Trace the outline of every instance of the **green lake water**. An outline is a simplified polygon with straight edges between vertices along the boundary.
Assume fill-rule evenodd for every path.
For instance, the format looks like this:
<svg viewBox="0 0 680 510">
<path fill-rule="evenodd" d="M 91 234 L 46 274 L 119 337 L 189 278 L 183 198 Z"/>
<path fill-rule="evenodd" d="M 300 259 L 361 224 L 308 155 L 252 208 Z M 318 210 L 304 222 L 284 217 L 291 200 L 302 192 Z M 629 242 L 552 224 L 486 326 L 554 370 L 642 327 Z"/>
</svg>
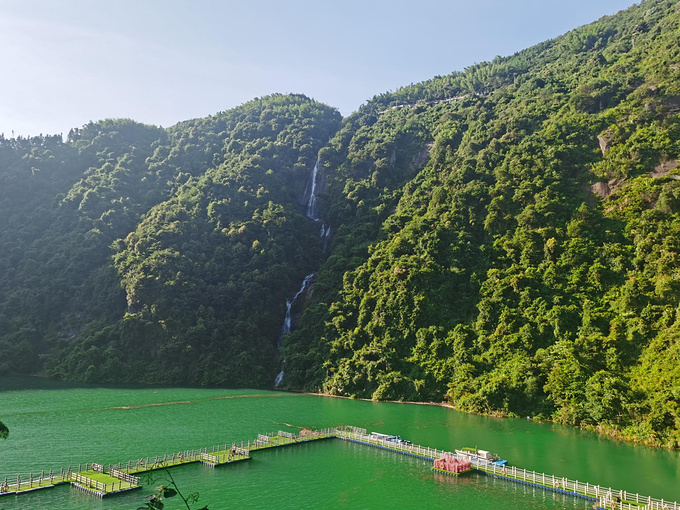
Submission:
<svg viewBox="0 0 680 510">
<path fill-rule="evenodd" d="M 0 378 L 0 418 L 11 430 L 9 439 L 0 442 L 0 481 L 52 469 L 56 471 L 86 462 L 115 463 L 256 438 L 257 434 L 281 430 L 296 432 L 299 427 L 324 427 L 349 424 L 384 433 L 397 434 L 417 444 L 448 450 L 464 446 L 475 446 L 496 452 L 516 466 L 680 502 L 680 454 L 620 443 L 580 430 L 516 419 L 499 419 L 470 415 L 435 406 L 357 401 L 308 395 L 250 390 L 172 388 L 103 388 L 70 386 L 36 379 Z M 427 461 L 334 439 L 252 453 L 252 460 L 212 470 L 200 463 L 171 469 L 181 490 L 200 493 L 200 502 L 213 510 L 232 508 L 416 508 L 591 509 L 593 503 L 475 474 L 461 479 L 433 474 Z M 157 483 L 145 483 L 142 490 L 101 500 L 65 486 L 14 496 L 0 497 L 0 509 L 48 509 L 63 510 L 96 509 L 136 509 Z M 179 501 L 168 500 L 168 510 L 184 508 Z"/>
</svg>

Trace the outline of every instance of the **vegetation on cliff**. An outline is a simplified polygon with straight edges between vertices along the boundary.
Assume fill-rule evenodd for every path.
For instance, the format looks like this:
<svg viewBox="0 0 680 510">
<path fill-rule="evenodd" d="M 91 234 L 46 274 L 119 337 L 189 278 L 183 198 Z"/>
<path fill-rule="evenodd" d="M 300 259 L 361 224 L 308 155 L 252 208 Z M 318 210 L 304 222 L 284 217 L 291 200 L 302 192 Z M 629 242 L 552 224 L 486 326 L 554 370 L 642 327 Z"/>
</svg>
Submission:
<svg viewBox="0 0 680 510">
<path fill-rule="evenodd" d="M 94 122 L 62 138 L 0 139 L 0 244 L 5 255 L 0 260 L 0 373 L 30 372 L 43 365 L 51 377 L 89 381 L 123 381 L 270 386 L 285 357 L 284 386 L 366 398 L 448 401 L 460 409 L 551 419 L 564 424 L 593 426 L 628 439 L 674 447 L 680 443 L 680 8 L 671 0 L 651 0 L 511 56 L 374 97 L 348 118 L 304 96 L 268 96 L 211 117 L 185 122 L 166 130 L 125 120 Z M 276 349 L 286 304 L 306 274 L 318 273 L 294 332 L 285 338 L 280 356 Z M 320 218 L 333 229 L 329 244 L 319 237 L 320 224 L 304 217 L 305 191 L 317 157 L 320 163 Z"/>
<path fill-rule="evenodd" d="M 674 2 L 650 1 L 514 55 L 374 98 L 350 119 L 322 155 L 333 174 L 323 215 L 344 226 L 335 237 L 330 256 L 319 272 L 316 297 L 285 347 L 290 384 L 338 394 L 379 399 L 446 400 L 465 410 L 547 418 L 570 425 L 590 424 L 633 439 L 677 447 L 680 442 L 679 342 L 678 338 L 680 191 L 677 159 L 680 154 L 680 14 Z M 413 164 L 421 151 L 431 151 L 423 170 L 415 171 Z"/>
<path fill-rule="evenodd" d="M 301 96 L 273 95 L 208 118 L 185 122 L 166 130 L 122 120 L 97 122 L 71 132 L 65 144 L 58 137 L 4 140 L 2 203 L 4 222 L 1 233 L 5 265 L 0 272 L 4 291 L 0 303 L 0 372 L 31 372 L 39 362 L 38 355 L 47 351 L 45 365 L 48 376 L 85 381 L 129 381 L 266 386 L 277 366 L 276 341 L 286 297 L 304 275 L 319 265 L 323 250 L 316 227 L 308 222 L 298 207 L 319 149 L 337 129 L 341 119 L 336 110 Z"/>
</svg>

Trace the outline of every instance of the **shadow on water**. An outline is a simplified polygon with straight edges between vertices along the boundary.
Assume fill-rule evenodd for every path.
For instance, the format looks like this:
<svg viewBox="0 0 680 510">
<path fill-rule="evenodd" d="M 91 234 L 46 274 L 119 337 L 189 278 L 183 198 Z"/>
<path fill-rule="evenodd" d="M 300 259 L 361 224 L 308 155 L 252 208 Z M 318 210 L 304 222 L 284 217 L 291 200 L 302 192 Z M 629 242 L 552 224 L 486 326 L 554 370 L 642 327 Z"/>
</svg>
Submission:
<svg viewBox="0 0 680 510">
<path fill-rule="evenodd" d="M 128 384 L 118 384 L 114 385 L 100 384 L 93 384 L 78 382 L 64 381 L 35 376 L 6 376 L 0 378 L 0 391 L 42 390 L 58 390 L 108 388 L 113 389 L 145 389 L 163 387 L 158 385 Z"/>
<path fill-rule="evenodd" d="M 108 389 L 134 390 L 165 389 L 183 389 L 206 390 L 246 390 L 251 388 L 239 387 L 212 386 L 165 384 L 121 383 L 112 384 L 100 383 L 90 383 L 58 380 L 37 376 L 2 376 L 0 379 L 0 391 L 43 390 L 95 389 L 101 388 Z M 272 388 L 261 389 L 266 392 Z"/>
</svg>

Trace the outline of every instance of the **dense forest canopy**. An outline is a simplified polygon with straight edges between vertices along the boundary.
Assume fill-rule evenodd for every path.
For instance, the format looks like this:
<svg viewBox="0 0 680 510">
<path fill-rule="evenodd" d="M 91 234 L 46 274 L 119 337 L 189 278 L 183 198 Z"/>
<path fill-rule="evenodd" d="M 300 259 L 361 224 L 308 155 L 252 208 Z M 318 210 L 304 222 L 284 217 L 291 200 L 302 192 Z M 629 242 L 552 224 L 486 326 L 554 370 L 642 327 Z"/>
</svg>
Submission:
<svg viewBox="0 0 680 510">
<path fill-rule="evenodd" d="M 374 97 L 345 120 L 332 108 L 300 95 L 271 95 L 215 115 L 163 129 L 120 119 L 91 123 L 62 137 L 0 138 L 0 356 L 0 374 L 44 372 L 51 377 L 92 382 L 141 382 L 271 387 L 283 364 L 283 387 L 366 398 L 447 401 L 461 409 L 551 419 L 564 424 L 593 426 L 621 438 L 673 447 L 680 445 L 680 8 L 672 0 L 651 0 L 516 54 Z M 312 272 L 313 282 L 293 309 L 293 332 L 278 342 L 287 304 Z M 318 219 L 307 217 L 312 170 L 317 165 Z"/>
<path fill-rule="evenodd" d="M 32 372 L 41 361 L 50 377 L 88 381 L 128 381 L 267 386 L 277 366 L 276 342 L 286 298 L 300 279 L 319 264 L 324 250 L 316 229 L 301 212 L 299 204 L 319 149 L 340 126 L 339 112 L 302 96 L 273 95 L 208 118 L 185 122 L 165 131 L 126 120 L 107 120 L 72 131 L 64 144 L 57 137 L 2 141 L 2 209 L 4 218 L 0 238 L 5 254 L 0 274 L 4 291 L 0 309 L 0 372 Z"/>
</svg>

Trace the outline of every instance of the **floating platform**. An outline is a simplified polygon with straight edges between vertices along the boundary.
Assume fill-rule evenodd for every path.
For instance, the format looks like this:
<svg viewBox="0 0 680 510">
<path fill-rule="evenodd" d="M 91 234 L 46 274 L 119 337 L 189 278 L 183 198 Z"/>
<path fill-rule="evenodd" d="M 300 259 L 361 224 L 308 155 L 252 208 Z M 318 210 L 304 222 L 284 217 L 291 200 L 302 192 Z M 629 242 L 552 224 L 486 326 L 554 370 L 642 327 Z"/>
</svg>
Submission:
<svg viewBox="0 0 680 510">
<path fill-rule="evenodd" d="M 34 479 L 32 474 L 28 480 L 22 481 L 19 476 L 16 483 L 9 484 L 7 480 L 0 485 L 0 496 L 16 495 L 54 487 L 58 485 L 69 484 L 82 491 L 100 497 L 106 496 L 140 488 L 139 479 L 135 477 L 127 477 L 122 474 L 123 478 L 104 473 L 102 464 L 86 464 L 83 471 L 74 472 L 70 470 L 63 471 L 58 475 L 41 473 L 40 477 Z"/>
<path fill-rule="evenodd" d="M 251 459 L 251 452 L 334 438 L 361 444 L 428 461 L 436 461 L 436 467 L 431 468 L 434 473 L 450 476 L 461 476 L 476 472 L 505 480 L 588 500 L 595 501 L 594 508 L 602 510 L 620 509 L 625 510 L 680 510 L 678 502 L 672 502 L 592 484 L 487 461 L 479 458 L 471 460 L 443 450 L 412 444 L 405 440 L 390 440 L 397 437 L 379 433 L 371 434 L 358 427 L 345 426 L 336 428 L 313 431 L 304 429 L 298 434 L 281 431 L 258 435 L 254 441 L 243 442 L 239 445 L 226 443 L 215 447 L 143 459 L 106 467 L 96 463 L 79 466 L 77 471 L 62 469 L 60 474 L 42 472 L 39 476 L 30 475 L 27 480 L 18 477 L 10 483 L 8 478 L 0 482 L 0 496 L 20 494 L 48 488 L 67 483 L 80 490 L 100 498 L 141 488 L 137 474 L 199 462 L 212 468 Z M 454 466 L 461 461 L 470 462 L 471 470 Z"/>
<path fill-rule="evenodd" d="M 473 471 L 471 461 L 466 458 L 460 458 L 459 456 L 446 452 L 441 458 L 434 460 L 434 465 L 432 469 L 451 476 L 460 476 L 469 473 Z"/>
<path fill-rule="evenodd" d="M 248 450 L 236 447 L 235 449 L 223 450 L 208 454 L 208 453 L 201 454 L 200 462 L 209 467 L 213 468 L 246 460 L 251 460 Z"/>
<path fill-rule="evenodd" d="M 465 476 L 473 473 L 474 471 L 473 469 L 469 469 L 459 472 L 454 472 L 443 469 L 432 467 L 431 469 L 433 472 L 449 476 L 459 477 L 461 476 Z"/>
<path fill-rule="evenodd" d="M 358 443 L 404 455 L 416 457 L 425 460 L 433 461 L 446 453 L 445 451 L 417 445 L 395 443 L 366 433 L 366 430 L 348 426 L 336 430 L 335 437 L 346 441 Z"/>
<path fill-rule="evenodd" d="M 164 469 L 197 462 L 200 462 L 200 456 L 203 450 L 193 450 L 182 453 L 152 457 L 141 458 L 134 462 L 130 461 L 124 465 L 118 464 L 112 467 L 130 475 L 150 472 L 155 470 Z"/>
<path fill-rule="evenodd" d="M 38 490 L 51 488 L 60 485 L 65 484 L 71 481 L 63 471 L 59 474 L 55 476 L 50 470 L 47 474 L 43 471 L 39 477 L 35 478 L 31 474 L 27 480 L 23 480 L 18 476 L 15 483 L 9 483 L 7 478 L 0 485 L 0 496 L 14 495 L 31 492 Z"/>
<path fill-rule="evenodd" d="M 104 465 L 94 463 L 90 465 L 90 469 L 71 474 L 71 485 L 82 491 L 102 498 L 108 496 L 142 488 L 138 477 L 130 475 L 114 468 L 109 468 L 109 473 L 104 473 Z"/>
<path fill-rule="evenodd" d="M 36 491 L 41 489 L 45 489 L 54 487 L 56 486 L 52 484 L 43 485 L 30 487 L 23 489 L 17 490 L 16 486 L 10 486 L 4 491 L 0 491 L 0 497 L 4 496 L 15 495 L 30 492 Z"/>
<path fill-rule="evenodd" d="M 600 510 L 610 510 L 614 507 L 618 510 L 680 510 L 680 506 L 677 502 L 654 498 L 637 494 L 633 494 L 623 491 L 543 473 L 539 473 L 514 466 L 503 465 L 478 459 L 471 461 L 472 471 L 481 473 L 508 481 L 531 486 L 595 502 L 594 507 Z M 336 437 L 344 440 L 367 445 L 428 460 L 433 460 L 447 455 L 456 456 L 451 453 L 436 449 L 427 448 L 419 445 L 394 445 L 385 440 L 367 433 L 365 429 L 347 426 L 336 430 Z M 434 471 L 449 475 L 456 475 L 448 471 L 432 469 Z"/>
<path fill-rule="evenodd" d="M 298 435 L 282 431 L 278 431 L 278 433 L 264 434 L 259 434 L 257 439 L 247 444 L 250 451 L 256 451 L 265 449 L 281 447 L 321 440 L 335 438 L 336 436 L 331 429 L 326 429 L 322 431 L 314 431 L 304 430 Z"/>
</svg>

